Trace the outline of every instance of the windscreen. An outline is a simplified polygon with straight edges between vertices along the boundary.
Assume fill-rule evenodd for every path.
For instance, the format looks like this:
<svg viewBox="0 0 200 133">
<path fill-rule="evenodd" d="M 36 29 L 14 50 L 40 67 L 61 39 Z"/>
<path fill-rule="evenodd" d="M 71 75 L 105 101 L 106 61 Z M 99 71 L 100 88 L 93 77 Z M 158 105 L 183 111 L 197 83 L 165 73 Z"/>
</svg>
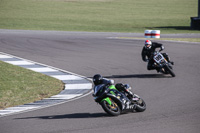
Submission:
<svg viewBox="0 0 200 133">
<path fill-rule="evenodd" d="M 96 95 L 102 88 L 103 90 L 104 84 L 99 85 L 95 86 L 94 91 L 94 95 Z"/>
</svg>

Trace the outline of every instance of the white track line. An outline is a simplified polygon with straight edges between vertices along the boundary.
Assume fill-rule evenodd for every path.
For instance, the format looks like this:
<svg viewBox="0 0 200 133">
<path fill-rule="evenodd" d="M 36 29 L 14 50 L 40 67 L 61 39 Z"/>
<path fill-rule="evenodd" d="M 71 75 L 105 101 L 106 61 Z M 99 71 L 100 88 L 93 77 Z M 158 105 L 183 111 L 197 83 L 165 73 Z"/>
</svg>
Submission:
<svg viewBox="0 0 200 133">
<path fill-rule="evenodd" d="M 35 64 L 27 61 L 26 61 L 4 61 L 10 64 L 17 65 L 32 65 Z"/>
<path fill-rule="evenodd" d="M 73 75 L 54 75 L 51 77 L 53 77 L 60 80 L 79 80 L 83 78 Z"/>
<path fill-rule="evenodd" d="M 92 84 L 66 84 L 65 87 L 65 89 L 83 89 L 92 88 Z"/>
<path fill-rule="evenodd" d="M 0 52 L 0 60 L 5 61 L 3 62 L 9 63 L 13 65 L 24 66 L 22 65 L 27 65 L 27 69 L 37 72 L 60 72 L 67 75 L 49 75 L 47 76 L 53 77 L 59 80 L 64 81 L 68 80 L 70 82 L 67 84 L 65 84 L 65 89 L 63 89 L 68 91 L 62 92 L 64 91 L 60 92 L 63 94 L 57 94 L 59 95 L 52 96 L 49 98 L 45 98 L 42 100 L 20 106 L 12 107 L 7 108 L 3 110 L 0 110 L 0 117 L 6 116 L 19 113 L 26 112 L 42 108 L 44 108 L 60 104 L 74 100 L 85 96 L 91 93 L 92 84 L 90 79 L 87 79 L 86 77 L 79 75 L 63 70 L 57 68 L 27 60 L 22 58 L 10 55 Z M 38 65 L 42 66 L 38 68 L 32 68 L 31 69 L 32 65 Z M 78 83 L 77 81 L 81 81 L 82 80 L 87 83 Z M 16 60 L 10 61 L 10 59 L 14 58 L 12 59 L 17 59 L 20 61 L 14 61 Z M 73 84 L 73 80 L 77 80 L 76 81 L 76 84 Z M 85 95 L 85 89 L 87 93 Z M 68 93 L 70 94 L 65 94 Z"/>
<path fill-rule="evenodd" d="M 54 72 L 59 71 L 51 68 L 26 68 L 36 72 Z"/>
</svg>

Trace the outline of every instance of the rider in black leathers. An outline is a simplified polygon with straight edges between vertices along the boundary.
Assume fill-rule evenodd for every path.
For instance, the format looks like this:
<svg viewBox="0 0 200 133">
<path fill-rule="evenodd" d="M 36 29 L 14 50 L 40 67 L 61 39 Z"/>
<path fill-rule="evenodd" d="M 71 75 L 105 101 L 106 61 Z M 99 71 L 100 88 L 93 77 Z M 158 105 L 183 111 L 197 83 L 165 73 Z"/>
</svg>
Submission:
<svg viewBox="0 0 200 133">
<path fill-rule="evenodd" d="M 110 85 L 114 84 L 114 81 L 104 78 L 99 74 L 95 74 L 93 77 L 93 82 L 95 86 L 102 84 L 106 85 Z M 127 84 L 117 83 L 115 86 L 117 90 L 127 95 L 127 96 L 131 101 L 133 97 L 133 94 L 130 90 L 130 88 L 128 88 Z"/>
<path fill-rule="evenodd" d="M 155 65 L 154 66 L 153 54 L 156 48 L 160 48 L 160 51 L 164 50 L 164 48 L 163 44 L 154 42 L 149 41 L 151 40 L 146 40 L 145 42 L 145 46 L 143 47 L 141 55 L 142 55 L 142 59 L 143 61 L 148 62 L 147 69 L 150 70 L 156 69 L 159 73 L 160 70 L 160 67 Z M 173 64 L 173 62 L 169 61 L 169 58 L 167 53 L 162 53 L 163 55 L 167 60 L 168 61 Z"/>
</svg>

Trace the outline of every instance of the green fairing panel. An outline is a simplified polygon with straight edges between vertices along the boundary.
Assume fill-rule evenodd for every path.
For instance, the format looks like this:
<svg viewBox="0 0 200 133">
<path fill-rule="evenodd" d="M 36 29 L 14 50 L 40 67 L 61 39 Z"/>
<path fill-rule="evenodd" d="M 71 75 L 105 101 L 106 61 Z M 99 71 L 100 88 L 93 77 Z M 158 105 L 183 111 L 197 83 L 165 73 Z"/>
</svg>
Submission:
<svg viewBox="0 0 200 133">
<path fill-rule="evenodd" d="M 105 100 L 106 101 L 107 101 L 110 106 L 112 103 L 109 97 L 105 98 L 101 101 L 101 102 Z"/>
<path fill-rule="evenodd" d="M 112 85 L 108 87 L 110 88 L 108 89 L 116 89 L 117 90 L 115 86 L 113 85 Z"/>
<path fill-rule="evenodd" d="M 113 103 L 111 102 L 109 97 L 105 98 L 101 101 L 101 102 L 105 100 L 106 101 L 110 104 L 108 105 L 110 105 Z M 110 88 L 108 89 L 116 89 L 117 90 L 115 86 L 113 85 L 112 85 L 108 87 Z M 114 92 L 110 92 L 114 95 L 116 94 Z"/>
</svg>

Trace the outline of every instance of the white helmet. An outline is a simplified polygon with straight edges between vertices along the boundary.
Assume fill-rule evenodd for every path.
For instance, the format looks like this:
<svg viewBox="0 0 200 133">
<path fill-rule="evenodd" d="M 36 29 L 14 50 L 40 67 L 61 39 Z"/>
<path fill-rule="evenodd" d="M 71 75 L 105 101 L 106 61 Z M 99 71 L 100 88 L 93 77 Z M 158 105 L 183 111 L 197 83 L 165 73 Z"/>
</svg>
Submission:
<svg viewBox="0 0 200 133">
<path fill-rule="evenodd" d="M 151 49 L 152 45 L 152 42 L 150 40 L 146 40 L 145 43 L 145 48 L 147 49 Z"/>
</svg>

